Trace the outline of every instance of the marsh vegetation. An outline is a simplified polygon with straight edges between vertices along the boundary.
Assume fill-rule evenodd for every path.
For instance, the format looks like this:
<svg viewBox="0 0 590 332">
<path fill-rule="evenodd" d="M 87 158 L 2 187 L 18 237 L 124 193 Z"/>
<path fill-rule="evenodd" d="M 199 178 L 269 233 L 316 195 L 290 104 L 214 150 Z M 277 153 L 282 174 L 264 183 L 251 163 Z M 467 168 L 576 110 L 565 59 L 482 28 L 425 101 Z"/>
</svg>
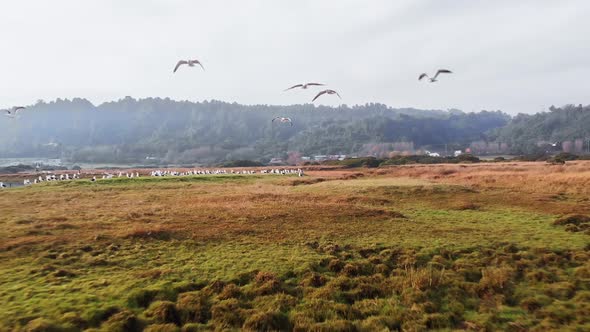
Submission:
<svg viewBox="0 0 590 332">
<path fill-rule="evenodd" d="M 84 180 L 0 191 L 0 330 L 47 331 L 192 331 L 233 329 L 256 330 L 334 331 L 425 330 L 582 330 L 590 328 L 590 266 L 589 201 L 590 163 L 579 161 L 560 166 L 543 163 L 517 163 L 458 165 L 423 165 L 368 169 L 309 170 L 306 178 L 269 176 L 217 176 L 174 179 L 116 179 L 94 183 Z"/>
</svg>

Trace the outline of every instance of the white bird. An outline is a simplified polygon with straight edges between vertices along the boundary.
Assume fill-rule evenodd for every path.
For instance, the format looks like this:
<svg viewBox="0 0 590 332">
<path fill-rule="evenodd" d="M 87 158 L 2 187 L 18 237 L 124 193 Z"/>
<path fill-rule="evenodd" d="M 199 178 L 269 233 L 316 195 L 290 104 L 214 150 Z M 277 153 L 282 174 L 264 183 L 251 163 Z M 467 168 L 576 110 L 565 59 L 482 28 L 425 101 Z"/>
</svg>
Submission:
<svg viewBox="0 0 590 332">
<path fill-rule="evenodd" d="M 180 60 L 176 65 L 173 71 L 174 74 L 177 71 L 181 65 L 188 65 L 189 67 L 193 67 L 198 64 L 199 65 L 201 66 L 204 71 L 204 68 L 200 61 L 198 60 Z"/>
<path fill-rule="evenodd" d="M 328 95 L 336 94 L 341 100 L 341 96 L 334 90 L 328 89 L 329 90 L 324 90 L 320 92 L 313 98 L 312 102 L 314 101 L 321 96 L 325 94 L 330 94 Z"/>
<path fill-rule="evenodd" d="M 26 108 L 22 106 L 17 106 L 15 107 L 14 107 L 10 110 L 6 110 L 6 111 L 5 115 L 9 117 L 14 118 L 17 116 L 17 112 Z"/>
<path fill-rule="evenodd" d="M 427 75 L 429 74 L 423 73 L 421 74 L 418 79 L 421 80 L 426 77 L 427 78 L 428 78 L 431 83 L 436 82 L 437 82 L 437 78 L 439 74 L 444 73 L 453 73 L 449 70 L 445 69 L 439 69 L 434 76 L 434 77 L 431 78 Z"/>
<path fill-rule="evenodd" d="M 291 127 L 293 126 L 293 122 L 292 122 L 291 118 L 285 117 L 274 117 L 271 122 L 273 122 L 278 119 L 279 122 L 282 123 L 289 123 Z"/>
<path fill-rule="evenodd" d="M 285 91 L 287 91 L 295 88 L 299 88 L 306 89 L 310 86 L 323 86 L 326 84 L 316 83 L 307 83 L 303 84 L 298 84 L 293 86 L 289 88 L 284 90 Z"/>
</svg>

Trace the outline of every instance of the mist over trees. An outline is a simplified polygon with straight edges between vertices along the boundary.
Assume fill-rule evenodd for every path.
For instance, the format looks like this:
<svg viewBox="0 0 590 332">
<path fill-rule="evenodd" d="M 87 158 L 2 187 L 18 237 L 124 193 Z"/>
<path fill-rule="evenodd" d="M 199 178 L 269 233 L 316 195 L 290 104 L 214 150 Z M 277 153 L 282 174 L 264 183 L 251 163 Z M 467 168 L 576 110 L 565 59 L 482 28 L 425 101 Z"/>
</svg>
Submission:
<svg viewBox="0 0 590 332">
<path fill-rule="evenodd" d="M 70 162 L 204 164 L 247 159 L 265 162 L 273 158 L 287 158 L 294 153 L 304 156 L 323 154 L 369 155 L 372 149 L 381 151 L 429 149 L 441 151 L 446 143 L 449 148 L 467 148 L 474 142 L 502 141 L 519 148 L 535 141 L 536 134 L 527 133 L 528 120 L 546 115 L 526 116 L 520 115 L 513 119 L 501 111 L 469 113 L 459 111 L 421 110 L 407 108 L 396 109 L 380 104 L 332 107 L 317 106 L 309 104 L 287 106 L 247 105 L 217 101 L 191 102 L 157 98 L 135 99 L 129 97 L 96 106 L 84 99 L 58 100 L 48 103 L 40 101 L 23 112 L 18 119 L 0 118 L 0 157 L 38 157 L 61 158 Z M 566 115 L 566 119 L 551 120 L 549 126 L 553 131 L 543 131 L 543 137 L 566 138 L 568 129 L 556 130 L 582 118 L 569 119 Z M 270 122 L 276 115 L 293 118 L 293 127 Z M 571 130 L 583 130 L 575 125 Z"/>
</svg>

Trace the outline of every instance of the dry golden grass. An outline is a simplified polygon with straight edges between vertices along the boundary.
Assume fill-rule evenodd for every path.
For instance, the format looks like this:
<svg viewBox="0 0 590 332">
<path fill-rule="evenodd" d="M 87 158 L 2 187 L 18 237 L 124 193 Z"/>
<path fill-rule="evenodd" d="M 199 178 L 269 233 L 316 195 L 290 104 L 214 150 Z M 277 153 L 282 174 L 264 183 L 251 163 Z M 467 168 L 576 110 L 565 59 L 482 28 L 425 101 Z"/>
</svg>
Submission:
<svg viewBox="0 0 590 332">
<path fill-rule="evenodd" d="M 538 193 L 557 193 L 590 194 L 590 161 L 571 161 L 564 165 L 552 165 L 545 162 L 521 162 L 499 163 L 459 164 L 396 166 L 390 167 L 386 170 L 378 170 L 371 172 L 377 174 L 385 174 L 400 177 L 422 178 L 438 182 L 467 185 L 484 188 L 493 188 L 514 189 L 520 192 Z"/>
</svg>

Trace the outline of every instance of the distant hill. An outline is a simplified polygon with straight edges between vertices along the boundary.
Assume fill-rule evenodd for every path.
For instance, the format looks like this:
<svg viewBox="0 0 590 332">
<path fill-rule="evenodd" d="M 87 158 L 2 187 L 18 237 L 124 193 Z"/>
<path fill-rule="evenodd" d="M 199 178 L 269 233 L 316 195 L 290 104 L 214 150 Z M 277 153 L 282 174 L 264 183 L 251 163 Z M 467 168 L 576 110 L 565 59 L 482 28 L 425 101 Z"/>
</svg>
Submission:
<svg viewBox="0 0 590 332">
<path fill-rule="evenodd" d="M 75 162 L 144 163 L 197 163 L 208 164 L 234 160 L 247 160 L 266 161 L 274 157 L 287 158 L 289 152 L 296 152 L 302 155 L 327 154 L 354 154 L 370 152 L 376 146 L 381 150 L 401 150 L 428 147 L 442 149 L 445 143 L 454 148 L 467 147 L 471 141 L 487 140 L 486 132 L 505 126 L 511 120 L 508 115 L 498 111 L 494 112 L 464 113 L 460 111 L 422 110 L 408 108 L 396 109 L 380 104 L 369 104 L 357 106 L 326 107 L 309 104 L 287 106 L 253 105 L 249 106 L 218 101 L 192 102 L 157 98 L 137 99 L 128 98 L 95 106 L 85 99 L 59 100 L 48 103 L 41 101 L 22 112 L 20 119 L 0 118 L 0 157 L 57 157 Z M 290 127 L 270 122 L 274 116 L 292 117 L 294 126 Z"/>
<path fill-rule="evenodd" d="M 550 107 L 549 112 L 538 113 L 533 115 L 520 114 L 512 119 L 506 126 L 496 129 L 490 136 L 491 139 L 507 143 L 510 148 L 511 152 L 523 154 L 532 153 L 542 153 L 548 151 L 562 151 L 574 153 L 579 153 L 587 151 L 590 137 L 590 106 L 575 105 L 567 105 L 560 108 Z"/>
</svg>

